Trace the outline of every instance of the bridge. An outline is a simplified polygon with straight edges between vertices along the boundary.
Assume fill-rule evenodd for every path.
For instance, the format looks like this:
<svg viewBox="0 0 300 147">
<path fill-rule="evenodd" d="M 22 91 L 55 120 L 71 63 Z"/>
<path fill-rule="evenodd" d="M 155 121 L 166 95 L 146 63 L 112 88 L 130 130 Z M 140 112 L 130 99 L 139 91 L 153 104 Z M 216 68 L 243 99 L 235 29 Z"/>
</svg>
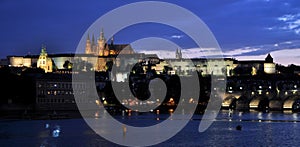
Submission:
<svg viewBox="0 0 300 147">
<path fill-rule="evenodd" d="M 266 110 L 275 111 L 291 111 L 295 112 L 300 111 L 300 95 L 291 95 L 284 97 L 276 97 L 270 98 L 264 95 L 257 95 L 250 97 L 248 97 L 244 95 L 233 95 L 235 94 L 229 95 L 228 94 L 223 98 L 222 107 L 223 109 L 227 109 L 246 110 L 255 110 L 262 111 Z"/>
</svg>

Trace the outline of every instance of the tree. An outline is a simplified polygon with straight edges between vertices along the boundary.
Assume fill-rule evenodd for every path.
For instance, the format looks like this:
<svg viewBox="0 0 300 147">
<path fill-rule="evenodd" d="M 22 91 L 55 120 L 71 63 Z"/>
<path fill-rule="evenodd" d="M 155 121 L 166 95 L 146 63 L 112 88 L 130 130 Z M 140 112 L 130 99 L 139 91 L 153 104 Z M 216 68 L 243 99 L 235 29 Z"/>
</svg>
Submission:
<svg viewBox="0 0 300 147">
<path fill-rule="evenodd" d="M 73 65 L 69 60 L 66 60 L 63 65 L 64 68 L 67 69 L 72 69 Z"/>
<path fill-rule="evenodd" d="M 144 72 L 142 65 L 139 63 L 137 63 L 133 66 L 132 71 L 133 72 L 135 73 L 133 74 L 143 74 Z"/>
</svg>

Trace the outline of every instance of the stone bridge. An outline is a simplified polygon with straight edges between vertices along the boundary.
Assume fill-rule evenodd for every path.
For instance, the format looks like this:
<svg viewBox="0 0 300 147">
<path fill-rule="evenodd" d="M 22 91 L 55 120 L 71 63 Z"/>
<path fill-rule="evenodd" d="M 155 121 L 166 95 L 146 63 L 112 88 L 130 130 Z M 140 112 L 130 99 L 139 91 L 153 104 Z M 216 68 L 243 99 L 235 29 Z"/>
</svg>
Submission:
<svg viewBox="0 0 300 147">
<path fill-rule="evenodd" d="M 223 97 L 222 108 L 225 109 L 248 110 L 255 110 L 262 111 L 266 110 L 275 111 L 286 111 L 286 110 L 295 112 L 300 110 L 300 95 L 291 95 L 284 97 L 280 97 L 270 98 L 264 95 L 258 95 L 250 97 L 245 96 L 237 94 L 226 94 L 224 98 Z"/>
</svg>

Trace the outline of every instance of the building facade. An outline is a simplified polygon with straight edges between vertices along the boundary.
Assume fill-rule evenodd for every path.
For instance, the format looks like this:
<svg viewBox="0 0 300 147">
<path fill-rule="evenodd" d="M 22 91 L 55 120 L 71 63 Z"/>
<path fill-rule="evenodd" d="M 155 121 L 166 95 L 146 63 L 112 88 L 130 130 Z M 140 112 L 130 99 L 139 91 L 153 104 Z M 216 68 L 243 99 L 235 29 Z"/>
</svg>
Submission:
<svg viewBox="0 0 300 147">
<path fill-rule="evenodd" d="M 48 57 L 48 55 L 46 51 L 46 48 L 44 47 L 42 47 L 40 55 L 37 61 L 37 67 L 43 69 L 46 73 L 48 72 L 52 72 L 53 70 L 53 66 L 52 59 Z"/>
</svg>

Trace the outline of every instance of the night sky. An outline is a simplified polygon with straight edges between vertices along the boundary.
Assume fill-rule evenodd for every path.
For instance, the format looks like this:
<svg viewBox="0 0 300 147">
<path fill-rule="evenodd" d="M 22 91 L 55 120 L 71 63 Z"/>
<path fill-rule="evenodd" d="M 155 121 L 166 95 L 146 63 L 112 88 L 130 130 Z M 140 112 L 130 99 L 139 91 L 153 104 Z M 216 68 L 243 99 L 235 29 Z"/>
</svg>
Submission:
<svg viewBox="0 0 300 147">
<path fill-rule="evenodd" d="M 292 63 L 300 65 L 300 39 L 300 0 L 241 0 L 237 1 L 231 0 L 222 1 L 218 0 L 203 1 L 187 0 L 170 0 L 165 2 L 176 4 L 191 11 L 202 19 L 212 31 L 216 38 L 225 55 L 239 59 L 264 59 L 269 52 L 274 58 L 275 62 L 286 65 Z M 88 1 L 70 0 L 10 0 L 0 0 L 0 58 L 4 58 L 8 55 L 15 55 L 38 54 L 42 45 L 46 45 L 49 53 L 70 53 L 74 52 L 82 36 L 91 24 L 98 18 L 104 14 L 120 6 L 137 1 L 129 0 L 92 0 Z M 150 24 L 132 26 L 116 34 L 115 43 L 129 43 L 140 38 L 147 37 L 160 37 L 171 41 L 178 42 L 183 49 L 183 53 L 190 54 L 187 52 L 196 48 L 186 35 L 172 29 Z M 132 35 L 131 31 L 140 32 Z M 151 50 L 141 50 L 144 52 L 151 52 Z M 161 29 L 165 30 L 162 33 Z M 186 20 L 179 20 L 183 22 Z"/>
</svg>

